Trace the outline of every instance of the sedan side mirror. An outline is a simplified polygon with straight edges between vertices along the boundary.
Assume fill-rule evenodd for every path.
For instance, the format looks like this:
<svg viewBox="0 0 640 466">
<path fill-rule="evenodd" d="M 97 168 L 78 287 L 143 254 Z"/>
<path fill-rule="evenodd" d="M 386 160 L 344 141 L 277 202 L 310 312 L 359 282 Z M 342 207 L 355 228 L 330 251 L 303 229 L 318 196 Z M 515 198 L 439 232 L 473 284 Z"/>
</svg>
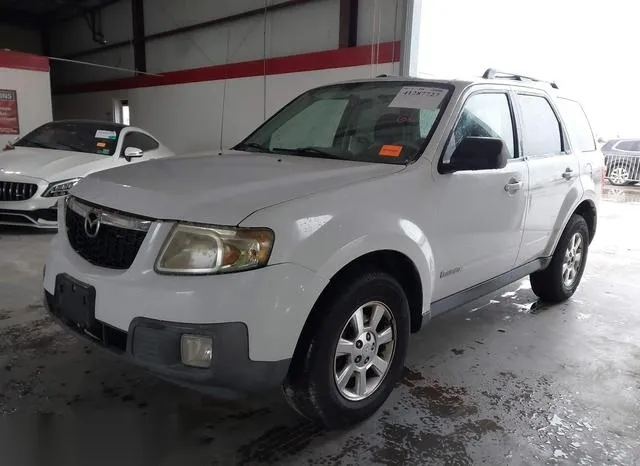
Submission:
<svg viewBox="0 0 640 466">
<path fill-rule="evenodd" d="M 129 162 L 134 158 L 139 158 L 143 156 L 143 150 L 135 147 L 126 147 L 124 151 L 124 158 Z"/>
<path fill-rule="evenodd" d="M 509 158 L 509 152 L 503 140 L 499 138 L 477 137 L 465 137 L 458 145 L 452 155 L 446 171 L 449 172 L 462 171 L 481 170 L 500 169 L 505 167 Z"/>
</svg>

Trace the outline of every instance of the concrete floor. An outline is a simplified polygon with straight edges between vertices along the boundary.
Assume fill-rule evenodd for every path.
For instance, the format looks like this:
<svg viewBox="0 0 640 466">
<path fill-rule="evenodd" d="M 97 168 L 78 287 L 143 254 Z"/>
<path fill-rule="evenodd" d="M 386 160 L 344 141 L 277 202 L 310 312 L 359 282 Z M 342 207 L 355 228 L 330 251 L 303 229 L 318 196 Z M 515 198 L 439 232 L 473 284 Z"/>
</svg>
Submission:
<svg viewBox="0 0 640 466">
<path fill-rule="evenodd" d="M 640 203 L 640 189 L 610 190 L 600 216 L 600 225 L 581 287 L 572 300 L 563 305 L 548 307 L 537 304 L 527 280 L 438 318 L 412 339 L 404 378 L 377 416 L 349 431 L 327 433 L 297 418 L 274 393 L 260 399 L 226 404 L 171 385 L 81 344 L 51 323 L 41 305 L 39 278 L 50 235 L 12 229 L 0 230 L 0 464 L 9 466 L 27 464 L 103 465 L 299 464 L 583 464 L 640 464 L 640 261 Z"/>
</svg>

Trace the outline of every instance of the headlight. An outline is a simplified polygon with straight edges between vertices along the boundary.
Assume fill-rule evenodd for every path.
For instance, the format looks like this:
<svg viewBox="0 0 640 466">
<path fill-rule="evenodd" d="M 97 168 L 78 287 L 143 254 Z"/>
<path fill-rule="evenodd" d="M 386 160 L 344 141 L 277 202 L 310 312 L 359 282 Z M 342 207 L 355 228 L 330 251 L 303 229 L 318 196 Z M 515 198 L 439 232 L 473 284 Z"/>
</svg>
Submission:
<svg viewBox="0 0 640 466">
<path fill-rule="evenodd" d="M 274 243 L 274 233 L 268 229 L 222 227 L 213 227 L 185 224 L 177 224 L 171 232 L 156 262 L 155 270 L 159 273 L 169 274 L 201 275 L 233 272 L 264 267 L 267 263 Z"/>
<path fill-rule="evenodd" d="M 82 178 L 73 178 L 75 179 L 70 179 L 52 183 L 48 186 L 42 196 L 45 197 L 55 197 L 64 196 L 68 194 L 69 190 L 77 184 Z"/>
</svg>

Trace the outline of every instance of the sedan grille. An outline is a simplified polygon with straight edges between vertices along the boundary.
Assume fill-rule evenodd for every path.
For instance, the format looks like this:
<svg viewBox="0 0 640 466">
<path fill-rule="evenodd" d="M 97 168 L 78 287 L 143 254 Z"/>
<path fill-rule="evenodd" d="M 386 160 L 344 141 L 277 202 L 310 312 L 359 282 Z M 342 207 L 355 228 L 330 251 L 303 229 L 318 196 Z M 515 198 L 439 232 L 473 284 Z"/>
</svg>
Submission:
<svg viewBox="0 0 640 466">
<path fill-rule="evenodd" d="M 36 184 L 15 182 L 0 181 L 0 201 L 23 201 L 32 198 L 38 190 L 38 185 Z"/>
<path fill-rule="evenodd" d="M 79 255 L 92 264 L 97 266 L 114 269 L 128 269 L 134 261 L 150 227 L 152 222 L 149 220 L 86 204 L 71 197 L 67 202 L 66 215 L 66 228 L 70 245 Z"/>
</svg>

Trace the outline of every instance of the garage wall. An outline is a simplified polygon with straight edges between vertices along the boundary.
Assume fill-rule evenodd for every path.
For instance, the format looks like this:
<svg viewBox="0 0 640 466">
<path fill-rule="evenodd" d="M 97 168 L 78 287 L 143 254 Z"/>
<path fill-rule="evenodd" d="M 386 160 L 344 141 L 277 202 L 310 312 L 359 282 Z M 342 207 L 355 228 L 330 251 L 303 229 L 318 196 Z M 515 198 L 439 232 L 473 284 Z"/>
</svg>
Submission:
<svg viewBox="0 0 640 466">
<path fill-rule="evenodd" d="M 8 49 L 10 50 L 35 54 L 40 54 L 42 51 L 41 37 L 39 32 L 34 30 L 19 27 L 6 24 L 0 24 L 0 50 Z"/>
<path fill-rule="evenodd" d="M 176 152 L 190 152 L 231 146 L 301 91 L 326 83 L 399 72 L 404 0 L 360 0 L 358 15 L 358 47 L 339 49 L 340 0 L 313 0 L 248 17 L 166 37 L 150 38 L 146 43 L 147 71 L 161 76 L 132 76 L 126 73 L 64 65 L 68 71 L 63 73 L 57 65 L 54 71 L 54 118 L 84 118 L 113 119 L 114 100 L 128 100 L 132 123 L 153 132 Z M 145 0 L 145 32 L 148 36 L 265 7 L 265 0 L 244 0 L 224 2 Z M 75 58 L 113 66 L 133 68 L 132 45 L 128 45 Z M 69 53 L 75 53 L 91 46 L 90 30 L 75 20 L 66 29 L 66 37 L 53 40 L 53 49 L 79 34 L 90 35 L 72 46 L 64 45 Z M 116 18 L 115 7 L 120 8 L 122 29 L 131 18 L 130 0 L 123 0 L 103 13 L 103 28 L 106 32 L 108 17 Z M 286 3 L 282 0 L 268 0 L 268 5 Z M 130 37 L 123 31 L 119 31 L 120 39 Z"/>
<path fill-rule="evenodd" d="M 52 119 L 52 107 L 48 60 L 43 57 L 21 53 L 4 51 L 0 50 L 0 89 L 13 90 L 17 91 L 18 114 L 20 131 L 19 135 L 6 135 L 0 134 L 0 150 L 4 145 L 18 136 L 22 136 L 39 126 Z"/>
</svg>

